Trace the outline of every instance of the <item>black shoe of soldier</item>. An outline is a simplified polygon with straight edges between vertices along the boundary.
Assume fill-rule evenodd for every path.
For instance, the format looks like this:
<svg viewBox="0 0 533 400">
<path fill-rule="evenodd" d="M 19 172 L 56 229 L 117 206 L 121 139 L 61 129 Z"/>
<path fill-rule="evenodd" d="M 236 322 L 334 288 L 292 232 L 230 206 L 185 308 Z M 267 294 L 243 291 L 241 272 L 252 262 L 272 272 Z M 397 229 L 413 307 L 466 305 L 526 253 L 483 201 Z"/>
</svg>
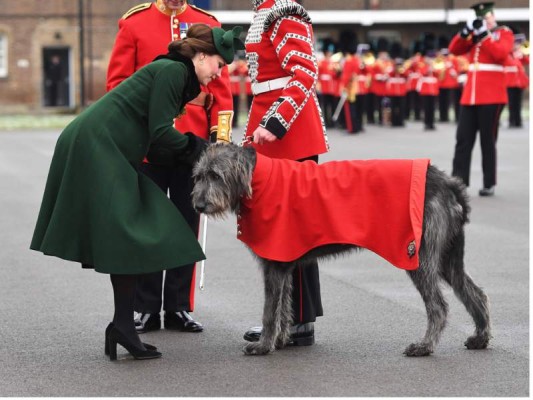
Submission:
<svg viewBox="0 0 533 400">
<path fill-rule="evenodd" d="M 185 332 L 202 332 L 204 328 L 202 324 L 194 320 L 187 311 L 183 311 L 173 312 L 166 311 L 164 319 L 165 329 L 173 330 L 177 330 Z"/>
<path fill-rule="evenodd" d="M 494 195 L 495 191 L 495 189 L 493 185 L 492 187 L 488 188 L 483 188 L 479 190 L 479 196 L 485 197 L 492 196 Z"/>
<path fill-rule="evenodd" d="M 296 346 L 307 346 L 315 344 L 314 329 L 314 325 L 313 321 L 308 323 L 298 324 L 293 325 L 290 330 L 290 340 L 289 345 Z M 258 327 L 253 327 L 245 333 L 243 337 L 246 341 L 253 342 L 259 341 L 261 335 L 262 329 L 261 325 Z"/>
<path fill-rule="evenodd" d="M 161 329 L 161 321 L 159 313 L 140 313 L 135 320 L 135 328 L 138 333 L 142 333 L 159 330 Z"/>
</svg>

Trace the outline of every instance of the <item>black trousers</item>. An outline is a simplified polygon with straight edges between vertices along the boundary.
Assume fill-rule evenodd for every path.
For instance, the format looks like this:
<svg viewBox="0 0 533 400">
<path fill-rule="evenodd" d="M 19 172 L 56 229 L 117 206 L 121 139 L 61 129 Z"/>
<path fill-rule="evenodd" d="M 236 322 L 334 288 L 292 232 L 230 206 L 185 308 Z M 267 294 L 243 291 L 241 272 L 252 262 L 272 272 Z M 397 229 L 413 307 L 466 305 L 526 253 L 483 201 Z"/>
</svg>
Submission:
<svg viewBox="0 0 533 400">
<path fill-rule="evenodd" d="M 440 88 L 439 91 L 438 101 L 439 105 L 439 122 L 449 122 L 449 115 L 450 101 L 453 89 L 447 88 Z"/>
<path fill-rule="evenodd" d="M 232 95 L 233 106 L 234 116 L 233 114 L 232 126 L 233 128 L 238 127 L 238 118 L 240 111 L 240 95 Z"/>
<path fill-rule="evenodd" d="M 293 289 L 292 293 L 293 323 L 304 323 L 316 321 L 316 317 L 324 315 L 321 300 L 320 285 L 318 263 L 315 261 L 304 267 L 298 266 L 293 273 Z M 298 160 L 299 161 L 312 160 L 318 163 L 318 155 Z"/>
<path fill-rule="evenodd" d="M 375 124 L 375 107 L 376 109 L 375 101 L 376 103 L 375 94 L 373 93 L 368 93 L 366 96 L 366 109 L 367 123 L 370 124 Z"/>
<path fill-rule="evenodd" d="M 407 91 L 406 102 L 405 113 L 406 119 L 409 119 L 411 115 L 412 110 L 414 114 L 414 120 L 419 121 L 421 118 L 421 101 L 419 93 L 415 90 Z"/>
<path fill-rule="evenodd" d="M 318 97 L 326 127 L 332 127 L 334 124 L 332 118 L 336 108 L 337 104 L 335 101 L 336 97 L 332 94 L 320 94 Z"/>
<path fill-rule="evenodd" d="M 458 88 L 453 89 L 453 103 L 455 118 L 455 122 L 458 124 L 461 107 L 460 101 L 462 94 L 462 87 L 458 87 Z"/>
<path fill-rule="evenodd" d="M 437 96 L 425 96 L 420 96 L 423 107 L 424 117 L 424 124 L 425 128 L 432 129 L 434 128 L 435 112 L 435 100 Z"/>
<path fill-rule="evenodd" d="M 404 110 L 405 96 L 389 96 L 391 104 L 391 125 L 397 127 L 404 126 L 404 117 L 405 113 Z"/>
<path fill-rule="evenodd" d="M 346 120 L 346 128 L 348 132 L 353 133 L 360 133 L 363 129 L 363 115 L 366 97 L 366 95 L 358 95 L 354 102 L 345 101 L 344 108 Z"/>
<path fill-rule="evenodd" d="M 147 313 L 158 313 L 162 309 L 166 311 L 194 311 L 194 300 L 195 264 L 191 264 L 163 271 L 140 275 L 137 287 L 134 309 L 138 312 Z M 193 186 L 192 173 L 192 167 L 185 164 L 175 167 L 167 167 L 150 164 L 143 164 L 141 171 L 150 178 L 166 193 L 168 192 L 171 200 L 180 212 L 193 231 L 197 234 L 199 227 L 199 216 L 192 207 L 191 200 L 191 194 Z"/>
<path fill-rule="evenodd" d="M 521 114 L 523 89 L 516 87 L 507 88 L 509 103 L 508 101 L 509 115 L 509 126 L 514 127 L 522 127 L 522 119 Z"/>
<path fill-rule="evenodd" d="M 503 105 L 501 104 L 490 104 L 488 105 L 462 106 L 456 134 L 456 142 L 452 173 L 453 176 L 460 177 L 468 187 L 470 183 L 470 172 L 472 152 L 475 143 L 477 132 L 480 131 L 480 141 L 482 156 L 483 187 L 488 188 L 496 185 L 496 144 L 498 135 L 499 121 Z"/>
</svg>

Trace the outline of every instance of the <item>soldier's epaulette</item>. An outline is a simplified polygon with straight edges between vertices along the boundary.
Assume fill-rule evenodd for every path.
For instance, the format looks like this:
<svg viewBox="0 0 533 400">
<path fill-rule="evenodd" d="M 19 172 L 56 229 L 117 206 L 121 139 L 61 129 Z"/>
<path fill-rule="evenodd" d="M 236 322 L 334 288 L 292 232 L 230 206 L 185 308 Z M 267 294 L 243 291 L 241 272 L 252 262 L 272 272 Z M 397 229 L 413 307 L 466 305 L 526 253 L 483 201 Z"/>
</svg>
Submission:
<svg viewBox="0 0 533 400">
<path fill-rule="evenodd" d="M 508 30 L 512 31 L 511 30 L 508 26 L 502 25 L 498 25 L 498 27 L 497 25 L 495 29 L 494 27 L 494 31 L 501 30 Z"/>
<path fill-rule="evenodd" d="M 135 6 L 128 10 L 122 17 L 122 19 L 126 19 L 132 15 L 141 11 L 148 9 L 152 4 L 151 2 L 146 2 L 148 3 L 143 3 Z"/>
<path fill-rule="evenodd" d="M 203 9 L 202 9 L 191 4 L 188 4 L 189 7 L 191 7 L 196 10 L 200 12 L 209 16 L 218 22 L 217 18 L 212 14 Z"/>
</svg>

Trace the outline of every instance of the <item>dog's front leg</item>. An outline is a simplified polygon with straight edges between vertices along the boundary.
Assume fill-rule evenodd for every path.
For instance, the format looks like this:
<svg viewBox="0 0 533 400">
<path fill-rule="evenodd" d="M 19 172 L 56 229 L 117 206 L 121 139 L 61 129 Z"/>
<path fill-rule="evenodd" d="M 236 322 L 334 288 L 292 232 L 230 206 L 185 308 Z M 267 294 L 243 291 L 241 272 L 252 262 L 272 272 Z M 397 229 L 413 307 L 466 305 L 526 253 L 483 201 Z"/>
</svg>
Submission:
<svg viewBox="0 0 533 400">
<path fill-rule="evenodd" d="M 290 276 L 288 269 L 267 261 L 263 259 L 262 265 L 264 280 L 264 306 L 262 322 L 263 326 L 260 341 L 247 344 L 243 350 L 246 355 L 264 355 L 274 351 L 278 337 L 281 330 L 281 321 L 283 309 L 283 295 L 286 288 L 286 282 Z"/>
<path fill-rule="evenodd" d="M 292 265 L 283 268 L 287 268 L 286 275 L 286 279 L 284 280 L 284 284 L 281 295 L 282 297 L 282 302 L 280 320 L 280 331 L 275 344 L 276 349 L 283 349 L 290 341 L 290 329 L 293 324 L 292 294 L 293 283 L 293 272 L 296 266 Z"/>
</svg>

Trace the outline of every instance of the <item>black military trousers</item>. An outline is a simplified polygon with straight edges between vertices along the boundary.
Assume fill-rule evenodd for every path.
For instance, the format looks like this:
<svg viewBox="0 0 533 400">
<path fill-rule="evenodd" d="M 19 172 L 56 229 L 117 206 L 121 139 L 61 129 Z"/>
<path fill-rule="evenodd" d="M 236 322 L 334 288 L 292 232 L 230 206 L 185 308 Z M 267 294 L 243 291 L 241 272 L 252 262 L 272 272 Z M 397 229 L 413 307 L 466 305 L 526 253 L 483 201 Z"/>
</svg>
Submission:
<svg viewBox="0 0 533 400">
<path fill-rule="evenodd" d="M 404 117 L 405 113 L 404 110 L 405 100 L 405 96 L 389 96 L 391 103 L 391 125 L 397 127 L 404 126 Z"/>
<path fill-rule="evenodd" d="M 438 96 L 431 96 L 421 95 L 420 97 L 423 106 L 424 118 L 424 124 L 425 128 L 430 129 L 434 129 L 435 111 L 435 100 Z"/>
<path fill-rule="evenodd" d="M 195 263 L 162 271 L 141 275 L 138 282 L 134 308 L 136 312 L 149 313 L 158 313 L 162 309 L 166 311 L 194 311 L 194 299 Z M 141 171 L 155 182 L 164 192 L 169 194 L 170 199 L 178 209 L 193 231 L 197 234 L 199 227 L 199 216 L 192 207 L 191 196 L 193 185 L 191 166 L 184 164 L 177 167 L 167 167 L 150 164 L 143 164 Z"/>
<path fill-rule="evenodd" d="M 344 105 L 344 109 L 346 118 L 346 128 L 348 132 L 353 133 L 360 133 L 363 129 L 363 114 L 365 105 L 366 95 L 360 95 L 362 96 L 357 96 L 355 102 L 350 102 L 347 100 Z"/>
<path fill-rule="evenodd" d="M 421 118 L 421 101 L 419 93 L 415 90 L 411 90 L 407 92 L 406 99 L 405 115 L 406 119 L 410 119 L 411 115 L 412 110 L 414 114 L 414 120 L 419 121 Z"/>
<path fill-rule="evenodd" d="M 460 177 L 468 187 L 470 183 L 470 172 L 472 152 L 478 131 L 480 132 L 480 141 L 482 156 L 483 187 L 488 188 L 496 185 L 496 144 L 498 135 L 499 121 L 503 105 L 501 104 L 487 104 L 489 105 L 462 106 L 456 133 L 456 143 L 453 161 L 452 175 Z"/>
<path fill-rule="evenodd" d="M 232 97 L 233 107 L 234 115 L 233 113 L 232 126 L 233 128 L 238 127 L 238 117 L 240 113 L 240 95 L 233 95 Z"/>
<path fill-rule="evenodd" d="M 439 122 L 449 122 L 449 117 L 450 101 L 453 89 L 447 88 L 440 88 L 438 97 L 439 111 Z"/>
<path fill-rule="evenodd" d="M 319 94 L 319 102 L 321 107 L 324 120 L 326 127 L 333 127 L 334 123 L 332 119 L 337 105 L 336 101 L 336 97 L 332 94 Z"/>
<path fill-rule="evenodd" d="M 323 316 L 323 311 L 321 299 L 318 263 L 315 261 L 303 267 L 297 267 L 293 273 L 293 288 L 292 293 L 293 323 L 301 323 L 314 322 L 318 316 Z M 318 163 L 318 156 L 312 156 L 298 161 L 312 160 Z"/>
<path fill-rule="evenodd" d="M 366 105 L 365 110 L 366 108 L 367 123 L 370 124 L 375 124 L 375 112 L 376 104 L 375 94 L 373 93 L 369 93 L 365 96 L 367 96 L 366 101 Z"/>
<path fill-rule="evenodd" d="M 522 97 L 523 89 L 516 87 L 507 88 L 509 103 L 508 101 L 509 115 L 509 127 L 521 127 L 522 125 L 521 109 L 522 105 Z"/>
</svg>

